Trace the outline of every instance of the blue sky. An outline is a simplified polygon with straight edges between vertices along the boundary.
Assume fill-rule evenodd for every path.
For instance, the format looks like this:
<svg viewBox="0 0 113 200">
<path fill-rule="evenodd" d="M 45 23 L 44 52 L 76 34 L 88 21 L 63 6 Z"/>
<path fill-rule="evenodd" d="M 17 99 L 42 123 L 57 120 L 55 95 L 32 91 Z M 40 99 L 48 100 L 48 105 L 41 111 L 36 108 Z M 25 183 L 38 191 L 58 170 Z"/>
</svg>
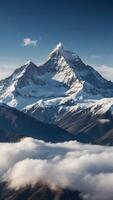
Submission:
<svg viewBox="0 0 113 200">
<path fill-rule="evenodd" d="M 9 0 L 0 0 L 0 67 L 1 77 L 5 77 L 9 73 L 16 67 L 18 67 L 25 62 L 30 59 L 35 62 L 39 63 L 45 59 L 50 51 L 55 47 L 57 43 L 62 42 L 66 47 L 66 48 L 74 51 L 87 63 L 100 67 L 113 67 L 113 0 Z"/>
</svg>

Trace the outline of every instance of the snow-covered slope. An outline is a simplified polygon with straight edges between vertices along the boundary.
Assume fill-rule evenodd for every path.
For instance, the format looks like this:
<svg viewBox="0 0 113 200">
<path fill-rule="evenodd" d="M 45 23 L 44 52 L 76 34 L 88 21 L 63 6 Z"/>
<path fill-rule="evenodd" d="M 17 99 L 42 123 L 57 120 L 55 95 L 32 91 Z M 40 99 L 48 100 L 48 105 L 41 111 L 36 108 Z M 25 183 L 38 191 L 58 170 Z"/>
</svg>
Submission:
<svg viewBox="0 0 113 200">
<path fill-rule="evenodd" d="M 46 101 L 47 105 L 51 104 L 64 104 L 73 100 L 74 102 L 79 100 L 86 99 L 99 99 L 103 97 L 109 97 L 113 96 L 113 83 L 110 82 L 101 77 L 101 75 L 89 66 L 85 65 L 79 57 L 74 53 L 64 49 L 63 45 L 60 42 L 56 47 L 49 55 L 45 63 L 37 67 L 35 64 L 30 61 L 23 66 L 18 69 L 8 78 L 0 82 L 0 100 L 8 105 L 22 109 L 26 106 L 30 105 L 33 103 L 39 103 L 39 105 Z"/>
<path fill-rule="evenodd" d="M 59 121 L 64 115 L 68 116 L 72 115 L 73 112 L 76 113 L 80 111 L 90 110 L 90 111 L 94 116 L 97 110 L 101 114 L 107 112 L 113 103 L 113 83 L 105 79 L 95 70 L 91 67 L 83 63 L 83 62 L 77 54 L 67 50 L 64 47 L 60 42 L 53 51 L 49 54 L 47 59 L 42 65 L 36 66 L 31 60 L 21 67 L 15 70 L 15 71 L 11 76 L 4 80 L 0 81 L 0 102 L 5 103 L 20 110 L 22 110 L 27 113 L 42 121 L 49 123 L 55 123 L 61 125 Z M 102 109 L 96 109 L 100 107 Z M 66 126 L 61 126 L 64 128 Z"/>
</svg>

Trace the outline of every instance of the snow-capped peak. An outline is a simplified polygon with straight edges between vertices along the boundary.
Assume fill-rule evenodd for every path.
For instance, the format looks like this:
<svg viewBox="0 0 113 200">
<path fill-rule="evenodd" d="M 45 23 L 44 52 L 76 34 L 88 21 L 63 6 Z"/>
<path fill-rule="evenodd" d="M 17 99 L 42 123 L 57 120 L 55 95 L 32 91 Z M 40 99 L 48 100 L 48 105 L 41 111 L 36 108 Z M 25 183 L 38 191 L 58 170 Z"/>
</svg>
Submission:
<svg viewBox="0 0 113 200">
<path fill-rule="evenodd" d="M 26 72 L 32 71 L 31 72 L 35 69 L 37 69 L 36 63 L 35 65 L 30 59 L 29 61 L 28 61 L 23 65 L 19 68 L 18 68 L 15 70 L 13 75 L 18 74 L 24 74 Z"/>
<path fill-rule="evenodd" d="M 25 65 L 29 65 L 34 64 L 31 60 L 28 60 L 25 64 Z"/>
<path fill-rule="evenodd" d="M 37 67 L 35 63 L 34 63 L 30 60 L 29 60 L 23 65 L 25 68 L 30 67 Z"/>
<path fill-rule="evenodd" d="M 28 60 L 25 64 L 25 65 L 29 65 L 31 62 L 31 60 Z"/>
<path fill-rule="evenodd" d="M 74 62 L 72 61 L 80 62 L 81 60 L 77 54 L 73 52 L 66 49 L 65 48 L 64 46 L 61 42 L 57 44 L 57 45 L 50 54 L 49 53 L 48 59 L 50 59 L 55 56 L 60 56 L 61 57 L 62 56 L 66 61 L 70 61 Z"/>
<path fill-rule="evenodd" d="M 64 46 L 61 42 L 59 43 L 58 43 L 56 47 L 54 49 L 50 54 L 55 53 L 53 52 L 60 51 L 60 52 L 64 51 Z"/>
</svg>

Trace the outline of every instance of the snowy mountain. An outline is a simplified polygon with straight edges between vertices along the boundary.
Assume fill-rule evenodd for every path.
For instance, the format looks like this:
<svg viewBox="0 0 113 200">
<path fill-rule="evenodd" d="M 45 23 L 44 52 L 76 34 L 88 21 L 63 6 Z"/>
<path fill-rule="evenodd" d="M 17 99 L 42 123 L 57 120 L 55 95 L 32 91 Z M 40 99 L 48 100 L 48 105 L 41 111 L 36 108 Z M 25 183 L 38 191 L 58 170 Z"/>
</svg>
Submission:
<svg viewBox="0 0 113 200">
<path fill-rule="evenodd" d="M 37 103 L 37 102 L 41 103 L 40 99 L 48 104 L 54 103 L 57 104 L 64 104 L 73 100 L 74 101 L 85 99 L 99 99 L 103 97 L 109 97 L 113 96 L 113 83 L 106 80 L 97 72 L 89 66 L 85 65 L 79 57 L 74 53 L 64 49 L 63 45 L 60 42 L 56 47 L 49 55 L 46 61 L 43 65 L 37 67 L 35 64 L 30 61 L 23 66 L 18 69 L 8 78 L 0 82 L 0 92 L 1 96 L 0 97 L 1 101 L 7 103 L 7 104 L 20 109 L 24 108 L 26 106 L 31 105 L 31 103 Z"/>
<path fill-rule="evenodd" d="M 65 49 L 63 45 L 60 42 L 53 51 L 49 54 L 47 59 L 42 65 L 36 66 L 33 62 L 29 61 L 26 64 L 15 70 L 13 74 L 9 77 L 1 81 L 0 82 L 0 102 L 16 108 L 25 112 L 31 115 L 37 119 L 44 122 L 56 124 L 74 134 L 78 134 L 78 129 L 80 133 L 90 129 L 87 127 L 94 127 L 97 122 L 97 115 L 99 120 L 103 119 L 103 115 L 112 107 L 113 101 L 113 83 L 105 79 L 95 70 L 92 67 L 85 64 L 83 62 L 78 55 L 72 52 Z M 82 124 L 82 128 L 78 121 L 81 116 L 85 116 L 81 119 L 85 119 L 81 122 Z M 93 120 L 89 122 L 87 117 L 87 124 L 85 121 L 87 115 Z"/>
</svg>

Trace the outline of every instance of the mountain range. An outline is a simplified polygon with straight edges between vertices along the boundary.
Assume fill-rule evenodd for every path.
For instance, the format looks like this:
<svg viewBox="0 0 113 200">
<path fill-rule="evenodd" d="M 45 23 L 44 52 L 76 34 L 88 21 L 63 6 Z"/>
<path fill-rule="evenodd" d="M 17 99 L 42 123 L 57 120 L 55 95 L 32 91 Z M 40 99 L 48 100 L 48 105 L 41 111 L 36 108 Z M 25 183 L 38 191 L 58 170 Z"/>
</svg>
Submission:
<svg viewBox="0 0 113 200">
<path fill-rule="evenodd" d="M 15 70 L 13 74 L 9 77 L 5 79 L 0 81 L 0 101 L 2 105 L 5 104 L 18 110 L 35 120 L 48 124 L 48 126 L 54 125 L 59 126 L 63 132 L 63 129 L 70 134 L 71 138 L 74 134 L 74 138 L 81 142 L 89 143 L 106 144 L 113 145 L 113 123 L 112 125 L 113 117 L 112 113 L 113 97 L 113 83 L 109 81 L 104 78 L 94 69 L 90 66 L 85 64 L 77 54 L 66 49 L 60 42 L 52 51 L 48 56 L 45 62 L 38 66 L 31 61 L 27 62 L 26 64 Z"/>
<path fill-rule="evenodd" d="M 103 194 L 103 187 L 99 190 L 94 190 L 92 197 L 83 195 L 83 190 L 89 191 L 86 186 L 88 182 L 84 182 L 90 174 L 93 167 L 91 166 L 96 166 L 91 177 L 99 176 L 100 164 L 103 164 L 106 169 L 104 176 L 108 173 L 112 163 L 100 161 L 97 155 L 108 155 L 113 151 L 105 149 L 108 148 L 112 149 L 112 147 L 101 147 L 97 145 L 91 146 L 93 145 L 84 145 L 71 140 L 77 140 L 83 143 L 87 143 L 107 145 L 113 145 L 113 83 L 104 78 L 92 67 L 85 64 L 79 56 L 75 53 L 65 49 L 65 48 L 60 42 L 48 56 L 44 63 L 38 66 L 31 61 L 16 69 L 12 75 L 0 81 L 0 127 L 1 161 L 0 176 L 5 169 L 7 171 L 0 182 L 0 200 L 38 200 L 69 200 L 96 199 L 102 199 L 107 190 L 105 190 Z M 59 170 L 63 171 L 65 179 L 62 181 L 67 182 L 65 175 L 69 173 L 71 184 L 77 183 L 74 188 L 69 187 L 57 187 L 49 181 L 45 179 L 50 176 L 54 184 L 54 177 L 60 184 L 59 175 L 57 176 L 55 169 L 56 165 L 56 162 Z M 11 187 L 10 183 L 15 176 L 16 168 L 17 166 L 17 175 L 14 183 L 23 183 L 25 178 L 28 182 L 22 187 Z M 29 181 L 32 176 L 33 172 L 37 174 L 39 169 L 39 178 L 37 182 L 33 179 L 33 185 L 31 185 Z M 80 173 L 74 175 L 78 177 L 77 182 L 72 182 L 73 170 L 75 173 L 78 168 L 80 168 Z M 88 171 L 85 177 L 83 177 L 83 183 L 81 177 L 84 170 Z M 92 160 L 90 161 L 93 156 L 96 156 L 93 161 L 97 159 L 97 163 L 93 165 Z M 89 154 L 90 155 L 89 164 L 91 161 L 91 164 L 87 166 Z M 13 178 L 11 179 L 7 179 L 8 173 Z M 19 140 L 25 137 L 31 137 L 24 140 Z M 11 166 L 7 170 L 4 168 L 8 166 Z M 78 188 L 79 180 L 81 185 Z M 68 170 L 67 164 L 69 164 L 69 172 Z M 25 169 L 29 169 L 27 174 Z M 25 162 L 29 164 L 24 166 Z M 32 141 L 33 138 L 38 139 Z M 76 151 L 72 151 L 74 147 Z M 39 179 L 42 175 L 43 179 Z M 91 179 L 93 184 L 95 181 Z M 94 176 L 96 170 L 97 174 Z M 22 180 L 21 177 L 21 171 L 22 173 Z M 65 141 L 71 141 L 66 143 Z M 63 165 L 63 159 L 65 160 Z M 13 174 L 11 171 L 13 168 Z M 30 164 L 32 164 L 30 169 Z M 42 170 L 40 175 L 41 168 Z"/>
</svg>

